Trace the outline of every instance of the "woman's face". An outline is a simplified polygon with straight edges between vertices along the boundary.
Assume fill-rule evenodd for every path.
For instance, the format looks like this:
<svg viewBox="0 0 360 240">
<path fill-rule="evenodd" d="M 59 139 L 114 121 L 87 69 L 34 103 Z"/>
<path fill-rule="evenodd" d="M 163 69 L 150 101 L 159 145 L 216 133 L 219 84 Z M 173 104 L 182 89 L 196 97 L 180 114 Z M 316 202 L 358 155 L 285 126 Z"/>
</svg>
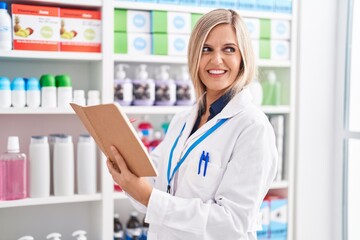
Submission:
<svg viewBox="0 0 360 240">
<path fill-rule="evenodd" d="M 204 43 L 199 65 L 199 78 L 206 87 L 206 90 L 208 94 L 222 95 L 235 80 L 240 70 L 241 56 L 235 31 L 230 24 L 221 24 L 216 26 L 211 30 Z"/>
</svg>

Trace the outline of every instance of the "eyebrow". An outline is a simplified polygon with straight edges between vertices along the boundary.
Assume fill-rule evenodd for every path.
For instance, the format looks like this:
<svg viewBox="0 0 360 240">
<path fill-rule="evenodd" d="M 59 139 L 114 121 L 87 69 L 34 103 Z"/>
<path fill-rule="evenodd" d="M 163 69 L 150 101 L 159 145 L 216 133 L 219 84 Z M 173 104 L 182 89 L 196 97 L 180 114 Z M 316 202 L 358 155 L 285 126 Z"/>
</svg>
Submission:
<svg viewBox="0 0 360 240">
<path fill-rule="evenodd" d="M 233 46 L 238 47 L 238 45 L 234 43 L 227 43 L 222 46 Z M 211 47 L 211 45 L 206 43 L 205 42 L 203 46 L 206 47 Z"/>
</svg>

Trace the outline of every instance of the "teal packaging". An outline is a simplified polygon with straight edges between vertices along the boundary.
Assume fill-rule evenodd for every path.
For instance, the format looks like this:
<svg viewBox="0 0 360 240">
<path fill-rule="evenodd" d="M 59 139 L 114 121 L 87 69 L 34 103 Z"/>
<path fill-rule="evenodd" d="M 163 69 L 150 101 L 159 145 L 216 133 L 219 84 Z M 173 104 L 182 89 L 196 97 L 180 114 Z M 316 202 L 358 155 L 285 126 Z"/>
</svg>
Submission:
<svg viewBox="0 0 360 240">
<path fill-rule="evenodd" d="M 10 82 L 9 78 L 5 77 L 0 77 L 0 90 L 11 90 L 10 83 Z"/>
<path fill-rule="evenodd" d="M 179 4 L 182 5 L 197 6 L 199 6 L 199 0 L 179 0 Z"/>
<path fill-rule="evenodd" d="M 267 11 L 271 12 L 274 11 L 274 1 L 276 0 L 257 0 L 256 9 L 260 11 Z"/>
<path fill-rule="evenodd" d="M 17 77 L 18 78 L 14 78 L 11 83 L 11 89 L 12 91 L 17 90 L 21 90 L 25 91 L 25 80 L 23 78 Z"/>
<path fill-rule="evenodd" d="M 286 13 L 287 13 L 291 14 L 292 12 L 292 0 L 275 0 L 275 12 Z"/>
<path fill-rule="evenodd" d="M 207 7 L 216 7 L 218 4 L 218 0 L 200 0 L 200 6 Z"/>
<path fill-rule="evenodd" d="M 224 8 L 228 8 L 232 9 L 236 8 L 236 1 L 230 0 L 218 0 L 218 6 Z"/>
<path fill-rule="evenodd" d="M 238 4 L 238 8 L 240 9 L 251 10 L 255 10 L 256 8 L 256 0 L 239 0 Z"/>
<path fill-rule="evenodd" d="M 25 87 L 26 91 L 33 90 L 40 90 L 40 83 L 39 79 L 35 78 L 28 78 L 27 80 L 26 78 L 26 83 Z"/>
</svg>

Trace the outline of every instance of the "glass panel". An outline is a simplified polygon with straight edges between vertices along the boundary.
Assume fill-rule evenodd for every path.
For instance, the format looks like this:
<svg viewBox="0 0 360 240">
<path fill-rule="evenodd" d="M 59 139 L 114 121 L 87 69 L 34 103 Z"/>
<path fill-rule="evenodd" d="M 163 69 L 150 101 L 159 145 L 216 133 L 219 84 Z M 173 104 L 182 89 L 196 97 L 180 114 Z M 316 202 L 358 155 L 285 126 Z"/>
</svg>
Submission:
<svg viewBox="0 0 360 240">
<path fill-rule="evenodd" d="M 349 94 L 349 131 L 354 132 L 360 132 L 360 113 L 359 109 L 360 97 L 360 47 L 360 5 L 359 1 L 353 1 L 354 6 L 353 10 L 353 14 L 351 34 L 352 35 L 351 42 L 351 60 Z"/>
<path fill-rule="evenodd" d="M 347 232 L 349 240 L 356 239 L 360 239 L 359 223 L 360 209 L 360 173 L 359 175 L 360 169 L 360 139 L 350 139 L 348 146 L 348 209 L 347 216 L 348 216 L 347 220 L 348 224 L 347 227 L 348 232 Z"/>
</svg>

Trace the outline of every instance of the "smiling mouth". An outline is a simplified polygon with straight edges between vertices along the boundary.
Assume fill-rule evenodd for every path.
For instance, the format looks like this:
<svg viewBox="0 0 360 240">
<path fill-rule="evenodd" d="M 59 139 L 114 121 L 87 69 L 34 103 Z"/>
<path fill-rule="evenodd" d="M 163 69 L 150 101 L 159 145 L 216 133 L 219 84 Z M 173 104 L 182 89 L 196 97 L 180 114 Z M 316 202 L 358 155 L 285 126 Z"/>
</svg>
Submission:
<svg viewBox="0 0 360 240">
<path fill-rule="evenodd" d="M 221 75 L 227 72 L 224 70 L 208 70 L 207 72 L 212 75 Z"/>
</svg>

